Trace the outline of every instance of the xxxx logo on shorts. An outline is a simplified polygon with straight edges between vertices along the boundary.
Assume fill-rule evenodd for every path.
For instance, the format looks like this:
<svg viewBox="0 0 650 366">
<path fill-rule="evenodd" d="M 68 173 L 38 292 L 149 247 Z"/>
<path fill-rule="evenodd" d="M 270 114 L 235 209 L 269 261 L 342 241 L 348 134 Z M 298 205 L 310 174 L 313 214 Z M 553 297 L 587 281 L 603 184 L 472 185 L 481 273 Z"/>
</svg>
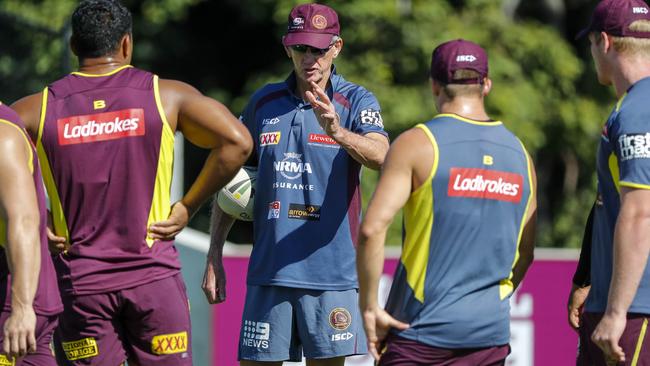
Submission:
<svg viewBox="0 0 650 366">
<path fill-rule="evenodd" d="M 66 355 L 66 358 L 71 361 L 93 357 L 99 355 L 97 344 L 95 339 L 91 337 L 79 340 L 67 342 L 62 342 L 62 347 Z"/>
<path fill-rule="evenodd" d="M 186 331 L 172 334 L 165 334 L 154 336 L 152 340 L 152 353 L 159 355 L 173 354 L 177 353 L 186 352 L 188 348 L 188 336 Z"/>
<path fill-rule="evenodd" d="M 335 308 L 330 312 L 329 317 L 329 322 L 332 328 L 339 330 L 343 330 L 347 329 L 350 325 L 352 320 L 349 312 L 347 309 L 338 307 L 340 308 Z"/>
<path fill-rule="evenodd" d="M 10 358 L 3 354 L 0 354 L 0 366 L 15 366 L 15 360 L 14 358 Z"/>
</svg>

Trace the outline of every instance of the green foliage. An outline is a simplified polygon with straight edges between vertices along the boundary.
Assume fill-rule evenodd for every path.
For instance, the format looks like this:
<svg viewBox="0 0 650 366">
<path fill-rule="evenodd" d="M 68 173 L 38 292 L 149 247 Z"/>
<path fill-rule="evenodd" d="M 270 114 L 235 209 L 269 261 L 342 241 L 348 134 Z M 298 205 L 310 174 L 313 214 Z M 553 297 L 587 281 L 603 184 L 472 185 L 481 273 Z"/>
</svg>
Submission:
<svg viewBox="0 0 650 366">
<path fill-rule="evenodd" d="M 514 20 L 505 15 L 500 0 L 435 0 L 332 0 L 323 2 L 335 8 L 340 16 L 344 48 L 336 63 L 339 72 L 347 79 L 362 85 L 374 93 L 380 102 L 386 127 L 393 139 L 401 132 L 436 115 L 428 77 L 431 52 L 441 42 L 457 38 L 468 38 L 485 46 L 490 58 L 490 74 L 494 87 L 486 102 L 488 112 L 519 136 L 536 162 L 539 187 L 539 244 L 545 246 L 579 246 L 585 219 L 595 193 L 594 157 L 600 129 L 615 99 L 605 87 L 596 87 L 591 60 L 579 59 L 576 51 L 555 28 L 526 19 Z M 123 0 L 134 13 L 135 64 L 166 75 L 192 82 L 209 95 L 218 97 L 236 114 L 242 110 L 252 92 L 266 83 L 284 79 L 292 66 L 282 51 L 281 38 L 285 31 L 287 15 L 291 7 L 304 0 L 222 0 L 218 2 L 195 0 Z M 0 99 L 11 102 L 20 96 L 35 92 L 75 66 L 67 49 L 66 21 L 78 0 L 0 0 Z M 366 205 L 374 187 L 378 173 L 365 170 L 362 183 Z M 395 218 L 388 240 L 391 244 L 401 244 L 401 218 Z M 219 18 L 221 11 L 229 11 L 233 18 Z M 239 76 L 229 84 L 220 83 L 233 75 Z M 186 164 L 200 166 L 200 161 L 189 160 Z M 209 8 L 215 14 L 199 14 Z M 247 40 L 248 44 L 239 45 L 241 39 Z"/>
</svg>

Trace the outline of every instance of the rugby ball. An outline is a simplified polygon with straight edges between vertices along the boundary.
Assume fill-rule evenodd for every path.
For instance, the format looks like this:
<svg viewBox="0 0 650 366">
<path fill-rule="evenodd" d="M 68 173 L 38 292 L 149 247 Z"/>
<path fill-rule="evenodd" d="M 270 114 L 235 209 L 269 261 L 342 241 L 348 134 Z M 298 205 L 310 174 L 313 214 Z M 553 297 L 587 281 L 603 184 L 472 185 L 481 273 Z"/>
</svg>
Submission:
<svg viewBox="0 0 650 366">
<path fill-rule="evenodd" d="M 240 169 L 233 179 L 222 188 L 218 193 L 217 202 L 222 211 L 236 219 L 244 221 L 253 221 L 254 196 L 257 171 L 255 167 L 245 167 Z"/>
</svg>

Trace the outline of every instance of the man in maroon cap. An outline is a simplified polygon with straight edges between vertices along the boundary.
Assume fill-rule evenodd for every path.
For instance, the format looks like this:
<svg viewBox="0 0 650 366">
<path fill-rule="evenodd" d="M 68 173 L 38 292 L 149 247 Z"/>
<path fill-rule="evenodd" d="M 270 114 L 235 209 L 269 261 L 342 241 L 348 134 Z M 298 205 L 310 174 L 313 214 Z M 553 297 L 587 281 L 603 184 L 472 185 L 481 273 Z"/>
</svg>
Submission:
<svg viewBox="0 0 650 366">
<path fill-rule="evenodd" d="M 366 353 L 365 338 L 358 309 L 357 279 L 354 258 L 361 210 L 359 177 L 361 165 L 374 169 L 381 167 L 389 146 L 376 98 L 364 88 L 343 79 L 332 65 L 343 47 L 337 14 L 329 7 L 317 4 L 303 4 L 295 7 L 290 13 L 287 33 L 283 40 L 286 52 L 293 64 L 293 73 L 283 82 L 266 85 L 255 93 L 240 118 L 255 139 L 253 159 L 248 163 L 258 167 L 255 198 L 254 223 L 255 235 L 247 279 L 248 288 L 240 336 L 239 357 L 243 365 L 301 359 L 304 353 L 309 365 L 343 365 L 345 356 Z M 209 302 L 223 301 L 223 265 L 220 258 L 225 237 L 233 221 L 214 204 L 212 238 L 203 287 Z"/>
<path fill-rule="evenodd" d="M 391 146 L 378 185 L 361 226 L 357 262 L 360 284 L 360 305 L 370 351 L 381 365 L 504 365 L 509 351 L 509 298 L 524 276 L 533 258 L 536 206 L 536 181 L 533 163 L 521 142 L 499 121 L 492 120 L 485 111 L 484 100 L 491 88 L 487 55 L 479 45 L 465 40 L 454 40 L 440 45 L 433 51 L 431 67 L 432 91 L 440 115 L 403 133 Z M 387 229 L 394 216 L 403 206 L 404 238 L 401 260 L 384 310 L 378 305 L 377 292 L 384 258 L 383 247 Z"/>
<path fill-rule="evenodd" d="M 605 0 L 598 4 L 592 16 L 590 24 L 578 37 L 588 35 L 599 82 L 604 85 L 612 85 L 619 99 L 603 128 L 597 156 L 598 198 L 594 209 L 591 248 L 591 285 L 579 326 L 580 344 L 577 365 L 602 365 L 611 364 L 640 365 L 650 364 L 650 338 L 646 334 L 650 309 L 650 270 L 647 265 L 650 248 L 650 147 L 650 37 L 650 8 L 643 0 Z"/>
</svg>

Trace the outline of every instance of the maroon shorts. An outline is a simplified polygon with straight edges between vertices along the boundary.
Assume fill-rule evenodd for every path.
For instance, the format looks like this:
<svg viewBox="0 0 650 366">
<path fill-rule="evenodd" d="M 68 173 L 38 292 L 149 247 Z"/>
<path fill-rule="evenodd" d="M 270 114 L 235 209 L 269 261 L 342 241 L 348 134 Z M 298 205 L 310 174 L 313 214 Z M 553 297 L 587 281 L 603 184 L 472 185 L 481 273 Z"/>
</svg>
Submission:
<svg viewBox="0 0 650 366">
<path fill-rule="evenodd" d="M 429 346 L 419 342 L 392 335 L 389 335 L 386 345 L 386 350 L 382 355 L 378 364 L 381 366 L 423 366 L 427 365 L 448 366 L 500 366 L 505 365 L 505 360 L 510 352 L 510 345 L 506 345 L 484 348 L 450 349 L 440 348 Z"/>
<path fill-rule="evenodd" d="M 0 354 L 0 365 L 31 366 L 56 366 L 52 344 L 52 337 L 58 323 L 58 315 L 48 316 L 37 315 L 36 334 L 37 348 L 36 353 L 29 354 L 22 358 L 16 360 L 15 365 L 5 354 Z M 10 314 L 8 311 L 3 311 L 0 315 L 0 325 L 4 325 Z M 0 350 L 4 341 L 2 332 L 0 332 Z"/>
<path fill-rule="evenodd" d="M 189 306 L 181 273 L 174 276 L 132 288 L 101 294 L 70 296 L 63 296 L 64 311 L 61 315 L 59 328 L 55 336 L 55 347 L 59 365 L 88 365 L 117 366 L 127 360 L 138 366 L 192 366 Z"/>
<path fill-rule="evenodd" d="M 640 366 L 650 366 L 650 338 L 646 333 L 650 316 L 642 314 L 635 314 L 629 313 L 627 317 L 626 327 L 619 343 L 625 354 L 626 361 L 617 364 L 617 366 L 629 365 Z M 607 366 L 603 353 L 599 347 L 591 341 L 591 336 L 603 315 L 602 313 L 583 313 L 581 317 L 581 325 L 579 331 L 579 345 L 576 366 Z"/>
</svg>

